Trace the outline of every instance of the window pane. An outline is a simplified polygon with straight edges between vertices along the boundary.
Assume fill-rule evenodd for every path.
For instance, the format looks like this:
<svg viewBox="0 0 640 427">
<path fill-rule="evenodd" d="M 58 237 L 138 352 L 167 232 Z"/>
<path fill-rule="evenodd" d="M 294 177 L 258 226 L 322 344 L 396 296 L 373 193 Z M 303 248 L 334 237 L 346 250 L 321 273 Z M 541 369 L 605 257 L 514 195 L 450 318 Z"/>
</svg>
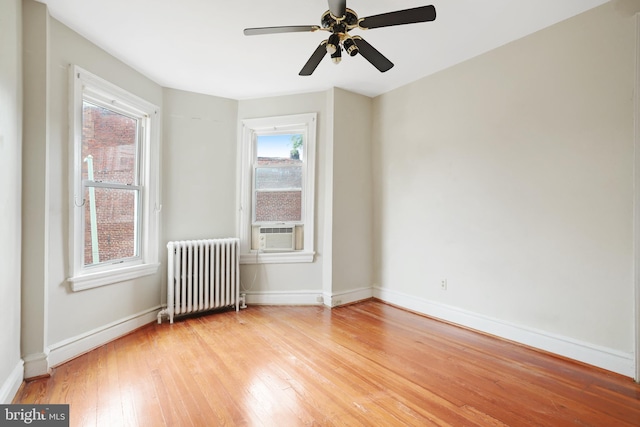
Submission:
<svg viewBox="0 0 640 427">
<path fill-rule="evenodd" d="M 89 265 L 138 256 L 138 252 L 136 235 L 137 225 L 137 208 L 138 190 L 130 190 L 99 188 L 85 188 L 85 197 L 84 264 Z"/>
<path fill-rule="evenodd" d="M 83 101 L 82 141 L 83 179 L 91 179 L 96 181 L 138 185 L 136 176 L 137 120 L 102 107 Z M 89 169 L 92 165 L 93 179 L 89 174 Z"/>
<path fill-rule="evenodd" d="M 301 221 L 302 217 L 302 191 L 258 191 L 256 193 L 255 216 L 255 220 L 259 222 L 266 222 L 275 221 L 279 222 L 294 221 Z"/>
<path fill-rule="evenodd" d="M 257 165 L 272 165 L 276 164 L 280 165 L 297 164 L 301 164 L 303 157 L 303 138 L 301 134 L 286 134 L 284 135 L 258 135 L 257 140 L 256 155 Z"/>
<path fill-rule="evenodd" d="M 302 189 L 302 166 L 296 167 L 259 167 L 255 169 L 255 188 L 258 189 Z"/>
</svg>

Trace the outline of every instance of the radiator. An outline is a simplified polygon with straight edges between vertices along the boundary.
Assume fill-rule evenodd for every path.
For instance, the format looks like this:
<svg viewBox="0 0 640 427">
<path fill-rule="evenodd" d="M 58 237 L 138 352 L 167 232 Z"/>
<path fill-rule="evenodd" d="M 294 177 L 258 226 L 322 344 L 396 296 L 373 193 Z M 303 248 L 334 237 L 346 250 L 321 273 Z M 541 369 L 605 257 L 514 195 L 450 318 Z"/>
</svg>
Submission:
<svg viewBox="0 0 640 427">
<path fill-rule="evenodd" d="M 167 308 L 158 314 L 158 324 L 165 314 L 173 324 L 174 316 L 189 314 L 227 307 L 235 307 L 237 312 L 241 306 L 239 270 L 239 239 L 235 238 L 220 239 L 176 241 L 167 243 L 168 256 L 167 285 Z M 244 308 L 244 300 L 241 307 Z"/>
</svg>

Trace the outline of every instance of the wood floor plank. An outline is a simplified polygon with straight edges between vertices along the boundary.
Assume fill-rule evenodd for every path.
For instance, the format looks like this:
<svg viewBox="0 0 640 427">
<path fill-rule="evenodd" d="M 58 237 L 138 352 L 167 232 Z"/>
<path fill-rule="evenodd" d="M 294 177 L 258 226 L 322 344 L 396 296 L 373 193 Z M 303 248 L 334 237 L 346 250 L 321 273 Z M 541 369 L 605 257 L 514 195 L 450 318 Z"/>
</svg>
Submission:
<svg viewBox="0 0 640 427">
<path fill-rule="evenodd" d="M 283 331 L 291 352 L 306 356 L 305 362 L 314 370 L 318 370 L 327 373 L 326 379 L 337 394 L 344 390 L 340 395 L 341 399 L 345 401 L 347 408 L 356 403 L 361 407 L 366 407 L 370 403 L 369 411 L 375 413 L 377 408 L 383 404 L 388 396 L 393 396 L 396 402 L 401 401 L 407 407 L 413 407 L 413 401 L 408 396 L 421 401 L 422 406 L 431 406 L 429 414 L 432 419 L 440 422 L 440 416 L 444 416 L 456 422 L 469 421 L 459 419 L 458 408 L 435 395 L 425 398 L 426 390 L 422 389 L 411 395 L 414 384 L 410 382 L 404 381 L 385 369 L 381 369 L 381 365 L 373 365 L 369 370 L 365 358 L 347 347 L 352 341 L 352 337 L 333 334 L 331 340 L 323 341 L 321 335 L 313 334 L 313 328 L 308 328 L 306 334 L 311 337 L 316 344 L 315 348 L 309 349 L 303 348 L 289 326 L 285 324 L 278 324 L 277 328 Z M 344 369 L 342 360 L 347 360 L 363 368 L 356 372 Z M 403 391 L 403 396 L 398 396 L 396 391 L 400 387 Z M 351 384 L 360 384 L 361 388 L 355 389 Z M 315 357 L 318 353 L 323 355 L 322 360 Z M 391 408 L 386 408 L 386 414 L 390 413 Z M 341 369 L 334 369 L 337 365 Z"/>
<path fill-rule="evenodd" d="M 474 403 L 485 408 L 492 408 L 495 415 L 507 420 L 515 425 L 533 421 L 529 419 L 523 419 L 515 412 L 495 399 L 496 392 L 489 393 L 495 387 L 496 375 L 501 375 L 500 371 L 482 376 L 472 370 L 467 363 L 458 363 L 455 354 L 455 350 L 466 350 L 458 345 L 451 347 L 445 342 L 420 348 L 403 346 L 399 341 L 400 334 L 396 330 L 386 336 L 386 346 L 394 348 L 392 356 L 385 353 L 375 356 L 373 352 L 366 350 L 360 352 L 368 355 L 377 365 L 386 366 L 402 375 L 408 375 L 425 388 L 452 402 L 456 402 L 461 407 L 464 403 L 457 396 L 466 396 L 466 403 Z M 381 343 L 375 341 L 377 337 L 383 334 L 379 331 L 370 331 L 365 335 L 369 347 L 382 347 Z M 417 331 L 413 329 L 408 336 L 414 336 Z M 411 337 L 410 342 L 416 344 Z M 497 389 L 501 395 L 503 390 Z"/>
<path fill-rule="evenodd" d="M 53 369 L 52 376 L 23 384 L 13 403 L 70 403 L 72 426 L 321 426 L 615 426 L 640 426 L 640 386 L 628 378 L 412 313 L 371 300 L 340 308 L 254 306 L 239 312 L 227 311 L 179 319 L 173 324 L 152 324 Z"/>
</svg>

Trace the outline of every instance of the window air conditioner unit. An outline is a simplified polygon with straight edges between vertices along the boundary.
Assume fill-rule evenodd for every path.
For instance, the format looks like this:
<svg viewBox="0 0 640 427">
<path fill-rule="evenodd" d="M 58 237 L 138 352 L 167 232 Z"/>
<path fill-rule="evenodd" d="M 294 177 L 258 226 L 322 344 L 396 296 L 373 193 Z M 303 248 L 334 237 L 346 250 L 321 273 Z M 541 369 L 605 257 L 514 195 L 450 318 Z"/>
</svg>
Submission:
<svg viewBox="0 0 640 427">
<path fill-rule="evenodd" d="M 275 226 L 261 226 L 259 229 L 259 251 L 293 251 L 295 248 L 295 225 L 279 225 Z"/>
</svg>

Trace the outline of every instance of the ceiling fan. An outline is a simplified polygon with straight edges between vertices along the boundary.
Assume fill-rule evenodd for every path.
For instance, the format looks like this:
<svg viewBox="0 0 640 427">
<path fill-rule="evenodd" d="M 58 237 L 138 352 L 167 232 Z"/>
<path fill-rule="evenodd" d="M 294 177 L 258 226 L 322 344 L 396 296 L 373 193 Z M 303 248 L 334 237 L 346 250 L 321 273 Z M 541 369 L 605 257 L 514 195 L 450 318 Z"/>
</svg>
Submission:
<svg viewBox="0 0 640 427">
<path fill-rule="evenodd" d="M 327 31 L 332 34 L 319 45 L 298 74 L 302 76 L 308 76 L 312 74 L 326 54 L 328 53 L 336 64 L 341 61 L 341 53 L 343 49 L 352 57 L 359 53 L 381 72 L 385 72 L 392 68 L 394 64 L 360 36 L 350 36 L 349 31 L 358 28 L 364 30 L 392 26 L 432 21 L 436 19 L 436 11 L 433 5 L 419 7 L 391 12 L 358 19 L 357 13 L 346 7 L 346 0 L 328 0 L 329 9 L 321 17 L 321 26 L 311 25 L 285 26 L 250 28 L 244 30 L 245 35 L 257 35 L 296 32 L 304 32 Z"/>
</svg>

